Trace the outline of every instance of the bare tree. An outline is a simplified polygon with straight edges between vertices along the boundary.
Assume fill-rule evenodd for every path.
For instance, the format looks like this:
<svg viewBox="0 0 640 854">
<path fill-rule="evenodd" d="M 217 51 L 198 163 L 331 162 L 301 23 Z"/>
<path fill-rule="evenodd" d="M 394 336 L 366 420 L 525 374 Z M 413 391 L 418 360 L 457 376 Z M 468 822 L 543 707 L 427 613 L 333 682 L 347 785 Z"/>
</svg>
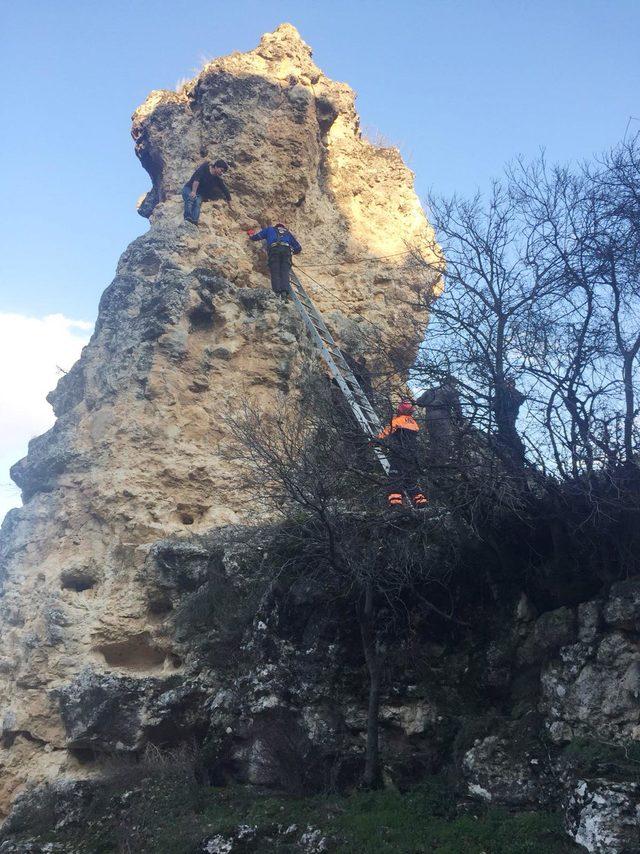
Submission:
<svg viewBox="0 0 640 854">
<path fill-rule="evenodd" d="M 430 324 L 425 346 L 413 371 L 414 381 L 455 375 L 465 413 L 473 420 L 474 428 L 483 432 L 505 466 L 514 472 L 522 469 L 525 461 L 524 445 L 516 427 L 519 409 L 525 399 L 515 385 L 523 370 L 522 341 L 527 331 L 529 306 L 541 297 L 546 282 L 533 276 L 523 256 L 519 212 L 507 188 L 496 181 L 486 202 L 479 195 L 469 201 L 455 197 L 449 200 L 432 197 L 429 204 L 438 242 L 442 250 L 440 261 L 433 251 L 428 257 L 416 254 L 416 262 L 424 266 L 426 274 L 436 272 L 445 278 L 445 290 L 441 297 L 429 300 Z"/>
<path fill-rule="evenodd" d="M 531 165 L 520 161 L 509 169 L 504 183 L 494 183 L 487 198 L 477 196 L 471 200 L 431 198 L 429 202 L 436 236 L 429 256 L 414 252 L 414 263 L 428 276 L 444 277 L 444 294 L 434 299 L 426 287 L 413 307 L 428 307 L 431 317 L 425 344 L 411 373 L 415 384 L 441 383 L 453 375 L 467 421 L 499 458 L 499 473 L 514 477 L 526 467 L 528 480 L 538 473 L 574 480 L 623 462 L 628 466 L 637 458 L 637 380 L 640 346 L 639 139 L 619 146 L 595 163 L 575 169 L 548 166 L 543 155 Z"/>
<path fill-rule="evenodd" d="M 599 558 L 603 577 L 613 577 L 628 561 L 632 537 L 627 536 L 638 502 L 638 354 L 640 350 L 639 243 L 640 156 L 638 139 L 620 146 L 593 163 L 574 168 L 550 167 L 543 156 L 533 163 L 518 162 L 508 170 L 504 181 L 493 185 L 487 197 L 430 199 L 431 219 L 435 227 L 434 243 L 428 254 L 414 253 L 415 270 L 423 270 L 425 283 L 440 275 L 444 280 L 444 294 L 434 299 L 426 285 L 406 311 L 427 307 L 431 317 L 425 341 L 410 376 L 415 387 L 455 387 L 462 408 L 456 452 L 438 461 L 430 447 L 428 457 L 441 499 L 494 545 L 499 560 L 507 565 L 493 523 L 501 514 L 534 530 L 545 513 L 559 566 L 582 527 L 588 524 L 596 542 L 604 523 L 621 548 Z"/>
<path fill-rule="evenodd" d="M 547 304 L 532 306 L 543 320 L 528 345 L 529 359 L 528 367 L 549 389 L 545 422 L 551 440 L 556 464 L 561 473 L 575 477 L 583 471 L 592 472 L 595 463 L 616 457 L 616 450 L 608 444 L 613 436 L 611 426 L 619 418 L 623 425 L 622 459 L 629 465 L 635 457 L 634 423 L 636 416 L 637 359 L 640 348 L 640 252 L 639 160 L 637 139 L 616 148 L 595 164 L 586 164 L 575 170 L 548 166 L 543 156 L 533 164 L 518 163 L 511 171 L 511 191 L 524 216 L 528 236 L 527 261 L 538 277 L 546 279 Z M 567 449 L 570 462 L 569 472 L 558 448 Z M 557 410 L 559 401 L 565 412 Z"/>
<path fill-rule="evenodd" d="M 368 701 L 364 785 L 373 788 L 381 783 L 379 743 L 379 711 L 383 674 L 380 639 L 380 604 L 395 610 L 408 590 L 429 610 L 450 621 L 454 616 L 426 598 L 423 587 L 438 566 L 440 581 L 446 574 L 439 545 L 441 538 L 427 523 L 400 517 L 380 518 L 386 480 L 363 436 L 344 411 L 334 405 L 328 381 L 321 379 L 307 393 L 302 414 L 284 408 L 274 413 L 261 413 L 248 406 L 232 425 L 235 442 L 230 452 L 244 471 L 244 483 L 252 493 L 258 492 L 274 516 L 285 520 L 298 519 L 305 533 L 296 535 L 295 550 L 298 570 L 319 576 L 330 595 L 351 603 L 358 625 L 368 677 Z M 452 550 L 451 542 L 444 549 Z"/>
</svg>

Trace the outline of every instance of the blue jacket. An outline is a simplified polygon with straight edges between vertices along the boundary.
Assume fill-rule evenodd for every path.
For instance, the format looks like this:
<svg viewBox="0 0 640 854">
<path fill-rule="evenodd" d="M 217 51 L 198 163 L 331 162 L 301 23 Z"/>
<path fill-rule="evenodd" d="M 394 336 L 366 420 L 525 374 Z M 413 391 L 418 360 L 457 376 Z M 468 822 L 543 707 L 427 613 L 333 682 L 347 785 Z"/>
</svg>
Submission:
<svg viewBox="0 0 640 854">
<path fill-rule="evenodd" d="M 266 240 L 268 248 L 275 242 L 285 243 L 290 246 L 294 254 L 299 254 L 302 250 L 300 245 L 296 239 L 289 231 L 285 231 L 283 235 L 279 235 L 277 229 L 273 226 L 268 226 L 250 237 L 251 241 Z"/>
</svg>

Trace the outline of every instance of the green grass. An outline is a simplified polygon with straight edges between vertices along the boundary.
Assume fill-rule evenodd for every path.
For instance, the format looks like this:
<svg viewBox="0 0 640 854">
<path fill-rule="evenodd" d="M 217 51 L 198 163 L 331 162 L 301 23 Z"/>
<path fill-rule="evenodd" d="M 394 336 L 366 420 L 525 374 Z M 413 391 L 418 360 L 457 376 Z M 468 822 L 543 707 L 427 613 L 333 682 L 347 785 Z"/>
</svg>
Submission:
<svg viewBox="0 0 640 854">
<path fill-rule="evenodd" d="M 431 778 L 404 795 L 394 791 L 358 792 L 346 797 L 339 796 L 298 798 L 274 797 L 258 798 L 240 790 L 217 790 L 209 807 L 205 807 L 202 817 L 222 832 L 242 823 L 259 826 L 276 825 L 319 828 L 336 842 L 334 850 L 342 854 L 417 854 L 435 852 L 442 854 L 566 854 L 582 850 L 570 842 L 562 829 L 560 817 L 556 814 L 539 812 L 511 814 L 505 810 L 477 805 L 458 806 L 453 792 L 438 778 Z"/>
<path fill-rule="evenodd" d="M 94 811 L 90 821 L 73 830 L 42 834 L 41 840 L 71 843 L 84 854 L 114 854 L 132 850 L 144 854 L 196 854 L 203 839 L 219 833 L 232 833 L 239 824 L 261 827 L 266 837 L 257 850 L 263 854 L 280 854 L 301 850 L 294 845 L 296 833 L 284 840 L 277 829 L 297 825 L 298 835 L 309 827 L 320 829 L 332 842 L 328 851 L 337 854 L 500 854 L 566 854 L 583 850 L 572 844 L 562 830 L 558 814 L 538 812 L 512 814 L 505 810 L 457 800 L 454 793 L 442 779 L 433 777 L 404 794 L 391 790 L 299 798 L 288 796 L 261 796 L 243 787 L 201 788 L 194 796 L 163 788 L 162 783 L 147 780 L 138 800 L 131 798 L 125 810 L 112 815 L 104 801 L 100 815 Z"/>
<path fill-rule="evenodd" d="M 346 841 L 339 850 L 345 854 L 383 854 L 387 852 L 405 852 L 409 854 L 432 851 L 444 854 L 537 854 L 543 851 L 549 854 L 578 850 L 569 843 L 562 832 L 558 816 L 539 813 L 512 815 L 497 809 L 463 815 L 453 819 L 439 818 L 399 803 L 388 803 L 379 809 L 351 809 L 336 822 L 340 835 Z"/>
</svg>

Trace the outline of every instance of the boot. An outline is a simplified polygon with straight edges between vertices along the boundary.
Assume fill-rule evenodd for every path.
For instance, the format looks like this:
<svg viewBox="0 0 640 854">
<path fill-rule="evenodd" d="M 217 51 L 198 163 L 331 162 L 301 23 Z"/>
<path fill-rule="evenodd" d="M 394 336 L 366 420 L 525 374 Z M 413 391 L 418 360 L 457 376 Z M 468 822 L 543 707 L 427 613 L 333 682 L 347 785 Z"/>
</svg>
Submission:
<svg viewBox="0 0 640 854">
<path fill-rule="evenodd" d="M 393 492 L 388 494 L 387 498 L 388 506 L 391 507 L 403 507 L 403 501 L 401 493 Z"/>
<path fill-rule="evenodd" d="M 423 493 L 418 493 L 412 497 L 412 504 L 415 509 L 425 509 L 428 505 L 428 499 Z"/>
</svg>

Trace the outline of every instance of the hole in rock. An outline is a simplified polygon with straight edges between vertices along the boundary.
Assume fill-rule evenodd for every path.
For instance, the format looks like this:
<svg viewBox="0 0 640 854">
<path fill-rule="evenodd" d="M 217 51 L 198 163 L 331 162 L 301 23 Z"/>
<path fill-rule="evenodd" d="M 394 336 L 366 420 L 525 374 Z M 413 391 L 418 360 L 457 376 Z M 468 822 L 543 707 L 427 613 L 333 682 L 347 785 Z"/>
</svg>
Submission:
<svg viewBox="0 0 640 854">
<path fill-rule="evenodd" d="M 62 589 L 68 589 L 77 592 L 83 592 L 95 586 L 96 582 L 95 576 L 90 572 L 81 568 L 73 568 L 62 571 L 60 579 Z"/>
<path fill-rule="evenodd" d="M 154 726 L 150 720 L 144 731 L 149 744 L 159 749 L 161 758 L 163 754 L 168 760 L 175 757 L 178 761 L 185 758 L 189 763 L 193 761 L 194 754 L 199 757 L 209 731 L 208 721 L 201 719 L 199 713 L 193 714 L 198 707 L 194 706 L 192 700 L 186 698 L 186 703 L 175 706 L 171 715 L 167 715 Z M 204 768 L 194 768 L 196 779 L 205 772 Z M 143 762 L 147 760 L 149 754 L 145 752 L 138 758 Z M 178 747 L 178 753 L 163 753 Z M 150 756 L 158 756 L 154 750 Z M 200 765 L 200 758 L 196 765 Z"/>
<path fill-rule="evenodd" d="M 106 643 L 96 647 L 96 651 L 102 655 L 109 666 L 137 670 L 159 669 L 164 663 L 166 654 L 151 644 L 149 634 L 145 632 L 139 635 L 133 636 L 120 642 Z"/>
<path fill-rule="evenodd" d="M 330 130 L 338 115 L 338 110 L 331 102 L 324 98 L 321 97 L 316 100 L 316 110 L 317 120 L 322 133 L 325 134 Z"/>
<path fill-rule="evenodd" d="M 98 759 L 98 753 L 94 750 L 90 748 L 70 747 L 69 752 L 72 756 L 76 758 L 81 765 L 88 764 L 94 762 Z"/>
<path fill-rule="evenodd" d="M 4 747 L 8 748 L 12 747 L 17 738 L 21 738 L 34 744 L 41 746 L 45 746 L 47 742 L 41 738 L 32 734 L 32 733 L 27 730 L 5 730 L 2 735 L 2 743 Z"/>
<path fill-rule="evenodd" d="M 150 613 L 156 615 L 164 615 L 173 610 L 173 605 L 169 596 L 163 591 L 154 591 L 149 594 L 148 608 Z"/>
<path fill-rule="evenodd" d="M 197 520 L 201 520 L 209 509 L 210 505 L 201 505 L 196 503 L 182 502 L 177 504 L 175 512 L 175 518 L 184 525 L 193 525 Z M 201 478 L 196 470 L 189 475 L 189 479 L 197 483 Z"/>
<path fill-rule="evenodd" d="M 212 329 L 214 325 L 214 313 L 211 308 L 203 304 L 201 304 L 189 312 L 190 329 L 193 331 L 207 331 Z"/>
</svg>

